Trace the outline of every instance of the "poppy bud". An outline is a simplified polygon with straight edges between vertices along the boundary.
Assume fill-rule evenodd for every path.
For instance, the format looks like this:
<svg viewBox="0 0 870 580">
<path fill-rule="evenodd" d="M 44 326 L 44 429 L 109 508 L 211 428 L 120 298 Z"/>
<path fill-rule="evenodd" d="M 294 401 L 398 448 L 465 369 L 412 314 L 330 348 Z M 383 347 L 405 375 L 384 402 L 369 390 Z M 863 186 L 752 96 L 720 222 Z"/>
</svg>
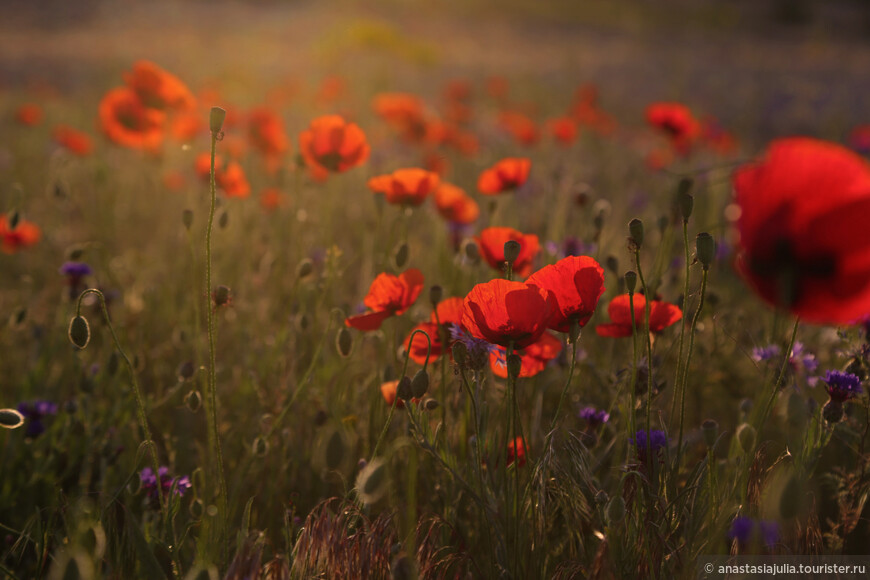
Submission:
<svg viewBox="0 0 870 580">
<path fill-rule="evenodd" d="M 0 427 L 11 429 L 19 428 L 24 422 L 24 416 L 18 411 L 14 409 L 0 409 Z"/>
<path fill-rule="evenodd" d="M 719 425 L 715 420 L 707 419 L 702 424 L 702 431 L 705 443 L 710 450 L 715 446 L 718 437 Z"/>
<path fill-rule="evenodd" d="M 626 507 L 624 499 L 620 496 L 616 496 L 611 499 L 607 506 L 606 515 L 609 526 L 615 527 L 620 525 L 625 517 Z"/>
<path fill-rule="evenodd" d="M 595 502 L 599 505 L 603 505 L 607 503 L 609 499 L 607 492 L 603 490 L 599 490 L 595 496 Z"/>
<path fill-rule="evenodd" d="M 739 407 L 741 414 L 745 417 L 749 415 L 753 408 L 753 404 L 752 400 L 748 398 L 742 399 Z"/>
<path fill-rule="evenodd" d="M 350 356 L 353 344 L 352 336 L 349 330 L 345 327 L 340 327 L 336 336 L 336 349 L 341 357 L 346 358 Z"/>
<path fill-rule="evenodd" d="M 409 248 L 407 243 L 401 243 L 396 249 L 394 253 L 394 263 L 397 269 L 402 270 L 407 263 L 409 256 Z"/>
<path fill-rule="evenodd" d="M 644 230 L 643 223 L 640 219 L 634 218 L 629 223 L 630 243 L 633 243 L 634 248 L 638 249 L 642 246 L 644 239 Z"/>
<path fill-rule="evenodd" d="M 454 360 L 461 368 L 467 360 L 468 351 L 467 346 L 462 341 L 458 341 L 453 344 L 452 348 L 452 352 Z"/>
<path fill-rule="evenodd" d="M 614 275 L 618 276 L 618 265 L 619 265 L 617 256 L 609 255 L 606 259 L 605 264 L 608 270 L 612 272 Z"/>
<path fill-rule="evenodd" d="M 229 217 L 227 212 L 223 211 L 219 217 L 218 224 L 221 229 L 225 229 L 228 225 L 228 223 Z"/>
<path fill-rule="evenodd" d="M 202 401 L 201 393 L 197 390 L 191 390 L 184 398 L 184 402 L 190 412 L 196 413 L 201 407 Z"/>
<path fill-rule="evenodd" d="M 226 110 L 219 107 L 212 107 L 210 111 L 209 122 L 210 130 L 212 134 L 218 134 L 222 131 L 222 126 L 226 116 Z"/>
<path fill-rule="evenodd" d="M 480 254 L 479 249 L 477 245 L 474 241 L 468 240 L 464 245 L 464 252 L 466 257 L 471 263 L 475 264 L 480 261 Z"/>
<path fill-rule="evenodd" d="M 657 223 L 660 233 L 663 235 L 669 223 L 669 218 L 665 216 L 661 216 L 658 220 Z"/>
<path fill-rule="evenodd" d="M 296 269 L 296 275 L 298 279 L 303 279 L 309 277 L 313 272 L 313 262 L 307 258 L 300 261 Z"/>
<path fill-rule="evenodd" d="M 412 382 L 410 378 L 404 375 L 397 386 L 396 393 L 398 398 L 404 400 L 410 400 L 412 397 Z"/>
<path fill-rule="evenodd" d="M 20 222 L 21 216 L 19 210 L 13 210 L 10 214 L 8 220 L 8 226 L 9 230 L 14 230 Z"/>
<path fill-rule="evenodd" d="M 635 271 L 629 270 L 624 275 L 625 282 L 627 291 L 630 295 L 634 293 L 636 287 L 637 279 L 637 275 Z"/>
<path fill-rule="evenodd" d="M 433 411 L 439 407 L 439 402 L 434 399 L 429 398 L 425 402 L 425 410 L 429 411 Z"/>
<path fill-rule="evenodd" d="M 389 488 L 388 465 L 382 460 L 378 458 L 367 464 L 359 473 L 356 482 L 356 488 L 360 499 L 364 504 L 369 505 L 376 502 L 386 494 Z"/>
<path fill-rule="evenodd" d="M 747 423 L 744 423 L 737 427 L 736 435 L 741 448 L 745 453 L 749 453 L 753 452 L 756 438 L 756 431 L 752 426 Z"/>
<path fill-rule="evenodd" d="M 508 357 L 506 362 L 509 375 L 515 377 L 519 377 L 522 367 L 522 358 L 518 355 L 512 354 Z"/>
<path fill-rule="evenodd" d="M 230 290 L 228 286 L 222 285 L 218 285 L 213 294 L 213 299 L 216 307 L 226 306 L 230 301 Z"/>
<path fill-rule="evenodd" d="M 701 263 L 704 270 L 708 270 L 715 257 L 716 249 L 716 244 L 712 236 L 709 233 L 704 232 L 697 234 L 696 241 L 696 254 L 698 259 Z"/>
<path fill-rule="evenodd" d="M 692 180 L 688 178 L 684 178 L 679 183 L 677 195 L 677 203 L 684 223 L 687 223 L 692 213 L 694 198 L 689 192 L 693 184 Z"/>
<path fill-rule="evenodd" d="M 14 329 L 18 329 L 22 327 L 27 317 L 27 309 L 24 307 L 18 307 L 10 316 L 9 321 L 9 325 Z"/>
<path fill-rule="evenodd" d="M 90 334 L 89 325 L 87 321 L 84 317 L 79 315 L 72 319 L 69 326 L 68 335 L 71 342 L 79 349 L 85 349 L 89 342 Z"/>
<path fill-rule="evenodd" d="M 833 399 L 831 399 L 824 405 L 822 412 L 825 421 L 832 424 L 842 421 L 844 416 L 844 410 L 841 402 Z"/>
<path fill-rule="evenodd" d="M 427 391 L 429 384 L 429 377 L 428 372 L 424 369 L 420 369 L 414 376 L 411 382 L 411 393 L 413 398 L 421 398 Z"/>
<path fill-rule="evenodd" d="M 443 294 L 443 288 L 439 285 L 434 285 L 430 288 L 429 299 L 431 304 L 436 305 L 441 301 Z"/>
<path fill-rule="evenodd" d="M 521 249 L 521 245 L 516 240 L 510 240 L 504 243 L 504 257 L 506 262 L 512 264 L 516 261 L 519 256 Z"/>
<path fill-rule="evenodd" d="M 254 441 L 252 445 L 252 452 L 255 457 L 263 458 L 268 452 L 269 448 L 268 442 L 263 436 L 258 436 Z"/>
<path fill-rule="evenodd" d="M 177 371 L 177 376 L 180 381 L 185 381 L 190 379 L 193 377 L 195 370 L 195 366 L 193 362 L 188 360 L 180 364 Z"/>
<path fill-rule="evenodd" d="M 182 213 L 182 222 L 185 228 L 189 231 L 192 225 L 194 216 L 193 211 L 189 209 L 185 209 Z"/>
</svg>

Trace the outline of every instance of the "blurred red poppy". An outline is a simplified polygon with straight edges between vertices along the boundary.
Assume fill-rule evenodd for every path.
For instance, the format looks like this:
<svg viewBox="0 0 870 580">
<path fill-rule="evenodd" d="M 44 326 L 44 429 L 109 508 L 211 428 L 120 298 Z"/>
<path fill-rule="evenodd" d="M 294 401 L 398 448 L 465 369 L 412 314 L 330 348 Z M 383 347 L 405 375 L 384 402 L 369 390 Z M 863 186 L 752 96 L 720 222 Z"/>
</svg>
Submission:
<svg viewBox="0 0 870 580">
<path fill-rule="evenodd" d="M 537 235 L 523 233 L 508 227 L 491 227 L 482 230 L 476 238 L 481 255 L 491 267 L 497 270 L 503 270 L 505 261 L 504 254 L 504 244 L 509 241 L 517 241 L 521 247 L 520 253 L 513 264 L 513 272 L 522 277 L 528 276 L 532 269 L 532 262 L 541 249 Z"/>
<path fill-rule="evenodd" d="M 526 115 L 518 111 L 502 111 L 499 116 L 499 124 L 503 129 L 511 134 L 518 143 L 529 146 L 537 143 L 540 137 L 539 131 L 534 121 Z"/>
<path fill-rule="evenodd" d="M 138 95 L 143 105 L 149 108 L 161 110 L 167 109 L 182 110 L 188 110 L 194 108 L 196 104 L 196 99 L 184 83 L 179 79 L 150 61 L 141 60 L 134 63 L 132 71 L 123 74 L 123 78 L 126 85 Z"/>
<path fill-rule="evenodd" d="M 508 443 L 507 454 L 507 465 L 509 466 L 513 464 L 515 458 L 516 456 L 518 467 L 522 468 L 526 463 L 526 447 L 524 441 L 521 437 L 516 437 L 514 441 Z"/>
<path fill-rule="evenodd" d="M 0 214 L 0 248 L 4 253 L 11 254 L 16 252 L 23 248 L 31 246 L 37 243 L 41 236 L 41 229 L 33 223 L 20 218 L 15 227 L 10 229 L 8 218 L 6 214 Z"/>
<path fill-rule="evenodd" d="M 300 151 L 307 165 L 317 174 L 322 175 L 331 172 L 344 172 L 365 162 L 369 158 L 370 147 L 362 130 L 355 123 L 349 123 L 339 115 L 327 115 L 316 118 L 310 123 L 309 128 L 301 133 L 299 137 L 299 145 Z"/>
<path fill-rule="evenodd" d="M 231 161 L 220 171 L 216 170 L 215 176 L 216 184 L 223 190 L 227 197 L 247 198 L 251 192 L 251 188 L 241 165 L 235 161 Z"/>
<path fill-rule="evenodd" d="M 422 290 L 424 281 L 422 273 L 418 270 L 413 268 L 407 270 L 398 276 L 386 273 L 379 274 L 372 283 L 363 303 L 372 311 L 367 313 L 348 317 L 345 321 L 346 325 L 360 330 L 367 331 L 378 329 L 386 318 L 404 313 L 416 300 Z"/>
<path fill-rule="evenodd" d="M 392 173 L 371 178 L 368 182 L 368 187 L 375 193 L 384 193 L 387 203 L 409 206 L 420 206 L 426 198 L 437 186 L 439 182 L 439 176 L 432 172 L 417 168 L 398 169 Z"/>
<path fill-rule="evenodd" d="M 522 362 L 519 377 L 532 377 L 543 371 L 548 363 L 559 355 L 563 348 L 561 340 L 546 331 L 536 342 L 516 352 L 521 358 Z M 506 353 L 505 349 L 499 347 L 496 352 L 490 352 L 490 367 L 495 375 L 506 379 L 508 375 L 505 360 Z"/>
<path fill-rule="evenodd" d="M 256 150 L 267 158 L 278 157 L 286 153 L 289 147 L 283 121 L 274 111 L 267 107 L 257 107 L 248 112 L 248 137 L 250 142 Z"/>
<path fill-rule="evenodd" d="M 262 208 L 267 212 L 271 212 L 279 208 L 283 203 L 283 197 L 280 190 L 276 188 L 271 187 L 265 189 L 261 192 L 259 200 Z"/>
<path fill-rule="evenodd" d="M 88 156 L 93 150 L 94 145 L 91 137 L 83 132 L 66 125 L 59 125 L 54 129 L 53 136 L 55 141 L 62 146 L 73 153 L 80 156 Z"/>
<path fill-rule="evenodd" d="M 44 115 L 43 109 L 38 105 L 34 103 L 25 103 L 18 108 L 15 115 L 18 123 L 27 126 L 35 126 L 42 122 Z"/>
<path fill-rule="evenodd" d="M 623 294 L 612 299 L 608 307 L 608 313 L 612 322 L 596 325 L 596 331 L 600 336 L 613 337 L 627 337 L 632 335 L 630 299 L 628 294 Z M 650 319 L 649 328 L 651 333 L 657 333 L 670 326 L 682 318 L 682 312 L 676 305 L 654 300 L 650 304 Z M 635 294 L 633 298 L 635 325 L 637 329 L 642 329 L 644 325 L 646 298 L 641 294 Z"/>
<path fill-rule="evenodd" d="M 737 263 L 738 270 L 767 303 L 787 309 L 807 321 L 824 324 L 845 324 L 870 313 L 870 230 L 866 224 L 870 209 L 870 165 L 861 157 L 840 145 L 808 138 L 789 138 L 772 141 L 761 161 L 741 167 L 734 176 L 735 199 L 741 210 L 737 224 L 740 251 Z"/>
<path fill-rule="evenodd" d="M 578 133 L 577 122 L 572 118 L 568 116 L 551 119 L 546 125 L 549 133 L 555 138 L 557 142 L 566 147 L 572 145 L 576 140 Z"/>
<path fill-rule="evenodd" d="M 427 122 L 423 101 L 415 95 L 407 93 L 381 93 L 374 98 L 373 107 L 376 113 L 386 121 L 408 141 L 419 141 L 426 136 Z"/>
<path fill-rule="evenodd" d="M 653 126 L 661 130 L 669 137 L 674 148 L 682 154 L 686 154 L 700 133 L 700 124 L 693 116 L 688 108 L 684 105 L 679 103 L 660 102 L 649 105 L 646 110 L 647 121 Z"/>
<path fill-rule="evenodd" d="M 434 198 L 438 212 L 447 221 L 458 224 L 470 224 L 478 219 L 480 212 L 478 204 L 459 187 L 449 183 L 441 182 L 435 191 Z"/>
<path fill-rule="evenodd" d="M 461 322 L 463 299 L 458 297 L 450 297 L 437 304 L 436 311 L 431 314 L 429 321 L 420 323 L 413 328 L 404 341 L 405 347 L 411 359 L 421 365 L 425 363 L 429 342 L 419 333 L 415 334 L 412 343 L 411 338 L 415 330 L 422 330 L 427 333 L 431 341 L 430 362 L 437 360 L 444 352 L 446 346 L 442 340 L 442 333 L 439 328 L 438 322 L 449 337 L 449 325 L 459 326 Z"/>
<path fill-rule="evenodd" d="M 398 386 L 400 381 L 398 380 L 393 380 L 382 383 L 380 389 L 385 402 L 388 406 L 392 406 L 396 398 Z M 403 399 L 399 399 L 396 403 L 396 409 L 403 409 L 405 406 Z M 419 399 L 412 397 L 411 402 L 415 404 L 419 403 Z"/>
<path fill-rule="evenodd" d="M 555 305 L 544 291 L 537 287 L 502 279 L 496 279 L 489 282 L 475 285 L 465 298 L 461 322 L 463 327 L 473 336 L 491 343 L 506 347 L 511 344 L 518 349 L 524 348 L 537 341 L 548 327 Z"/>
<path fill-rule="evenodd" d="M 532 161 L 526 158 L 504 158 L 491 167 L 482 172 L 478 181 L 478 189 L 482 194 L 493 195 L 513 190 L 523 185 L 528 178 Z"/>
<path fill-rule="evenodd" d="M 111 90 L 104 96 L 99 105 L 99 119 L 101 128 L 108 138 L 116 144 L 127 147 L 152 151 L 159 148 L 164 138 L 164 129 L 165 113 L 157 110 L 145 107 L 135 92 L 126 87 L 119 87 Z"/>
<path fill-rule="evenodd" d="M 559 332 L 569 332 L 572 321 L 576 320 L 580 328 L 584 327 L 590 320 L 604 290 L 604 270 L 597 261 L 587 256 L 569 256 L 552 265 L 548 265 L 534 273 L 526 280 L 526 284 L 537 286 L 551 293 L 558 306 L 548 327 Z"/>
</svg>

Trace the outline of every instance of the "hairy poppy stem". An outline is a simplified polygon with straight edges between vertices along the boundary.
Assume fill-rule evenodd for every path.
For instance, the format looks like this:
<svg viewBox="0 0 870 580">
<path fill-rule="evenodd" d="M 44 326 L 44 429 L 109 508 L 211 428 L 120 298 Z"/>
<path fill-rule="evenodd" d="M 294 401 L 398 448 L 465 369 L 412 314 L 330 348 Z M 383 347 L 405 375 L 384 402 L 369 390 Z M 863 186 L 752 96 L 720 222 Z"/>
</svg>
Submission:
<svg viewBox="0 0 870 580">
<path fill-rule="evenodd" d="M 647 436 L 647 441 L 651 441 L 651 418 L 652 396 L 653 373 L 652 344 L 650 328 L 650 319 L 651 297 L 642 271 L 639 253 L 639 251 L 635 251 L 635 259 L 638 277 L 645 295 L 644 312 L 644 326 L 647 348 L 647 363 L 648 367 L 647 388 L 646 424 Z"/>
<path fill-rule="evenodd" d="M 634 304 L 634 290 L 629 291 L 629 305 L 632 327 L 632 342 L 633 348 L 632 371 L 630 387 L 629 391 L 630 397 L 629 424 L 629 438 L 635 437 L 636 429 L 636 388 L 638 369 L 637 325 Z M 629 454 L 631 454 L 631 446 L 629 446 Z"/>
<path fill-rule="evenodd" d="M 547 444 L 545 444 L 545 449 L 548 448 L 548 444 L 555 429 L 567 391 L 572 381 L 576 366 L 577 340 L 572 341 L 572 353 L 571 364 L 569 368 L 569 372 L 568 377 L 562 391 L 557 407 L 556 412 L 551 420 L 550 429 L 547 438 Z"/>
<path fill-rule="evenodd" d="M 674 394 L 672 402 L 670 417 L 675 417 L 677 399 L 681 392 L 682 364 L 684 346 L 685 324 L 680 324 L 680 334 L 676 373 L 674 381 Z M 689 295 L 690 273 L 690 252 L 688 234 L 688 220 L 683 220 L 683 234 L 685 253 L 685 274 L 683 296 L 681 307 L 685 311 L 688 303 Z M 684 401 L 685 394 L 683 393 L 682 397 Z"/>
<path fill-rule="evenodd" d="M 704 305 L 708 275 L 708 268 L 704 268 L 702 274 L 699 303 L 692 320 L 690 329 L 688 349 L 681 382 L 683 386 L 680 397 L 679 433 L 678 437 L 677 456 L 675 469 L 679 469 L 682 456 L 682 448 L 684 428 L 685 400 L 685 395 L 687 390 L 689 369 L 694 347 L 695 331 L 702 310 Z"/>
<path fill-rule="evenodd" d="M 76 317 L 80 316 L 83 298 L 91 293 L 98 297 L 104 319 L 108 327 L 115 346 L 127 366 L 130 376 L 137 405 L 137 413 L 139 422 L 146 439 L 144 443 L 150 451 L 154 473 L 159 475 L 160 466 L 156 447 L 147 420 L 147 414 L 143 396 L 137 380 L 134 366 L 119 341 L 109 316 L 104 294 L 98 289 L 91 288 L 85 290 L 78 296 L 76 307 Z M 163 524 L 171 529 L 172 545 L 171 552 L 175 565 L 176 572 L 181 573 L 181 563 L 177 548 L 178 543 L 171 517 L 169 510 L 168 497 L 163 493 L 158 493 Z"/>
<path fill-rule="evenodd" d="M 218 132 L 212 130 L 210 149 L 210 207 L 206 233 L 206 253 L 205 278 L 207 309 L 206 307 L 209 344 L 209 369 L 206 399 L 208 408 L 207 419 L 209 446 L 212 453 L 212 468 L 218 484 L 217 497 L 219 514 L 218 523 L 218 542 L 222 545 L 227 523 L 227 490 L 223 467 L 223 459 L 219 436 L 217 420 L 218 412 L 218 401 L 216 393 L 216 361 L 215 326 L 214 313 L 211 304 L 211 243 L 216 201 L 215 162 L 216 143 L 218 138 Z"/>
</svg>

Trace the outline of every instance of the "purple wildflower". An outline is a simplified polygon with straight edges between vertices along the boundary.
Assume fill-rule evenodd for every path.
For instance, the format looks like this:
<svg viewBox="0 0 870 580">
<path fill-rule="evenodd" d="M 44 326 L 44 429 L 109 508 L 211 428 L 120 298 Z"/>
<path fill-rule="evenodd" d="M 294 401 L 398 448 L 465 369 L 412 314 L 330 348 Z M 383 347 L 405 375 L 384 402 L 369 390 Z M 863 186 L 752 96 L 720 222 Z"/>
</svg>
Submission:
<svg viewBox="0 0 870 580">
<path fill-rule="evenodd" d="M 609 413 L 603 410 L 599 410 L 592 406 L 588 406 L 580 410 L 579 417 L 585 420 L 589 428 L 595 429 L 608 421 L 610 417 Z"/>
<path fill-rule="evenodd" d="M 733 520 L 731 527 L 728 533 L 728 537 L 733 540 L 735 539 L 742 544 L 746 544 L 750 541 L 755 524 L 754 519 L 744 516 L 739 516 Z"/>
<path fill-rule="evenodd" d="M 47 416 L 52 415 L 56 415 L 58 411 L 58 405 L 53 402 L 45 400 L 35 400 L 37 401 L 23 402 L 18 404 L 17 409 L 25 418 L 27 422 L 27 426 L 25 430 L 25 436 L 31 438 L 35 438 L 42 434 L 45 430 L 45 426 L 42 421 Z"/>
<path fill-rule="evenodd" d="M 168 494 L 173 487 L 175 488 L 175 495 L 182 496 L 192 487 L 189 476 L 185 476 L 172 478 L 169 475 L 169 468 L 165 466 L 160 466 L 156 477 L 153 471 L 150 467 L 144 467 L 140 473 L 141 488 L 145 490 L 150 498 L 155 500 L 158 499 L 158 477 L 159 475 L 159 486 L 163 494 Z"/>
<path fill-rule="evenodd" d="M 806 350 L 806 348 L 801 342 L 797 341 L 794 344 L 790 358 L 790 363 L 794 368 L 801 367 L 806 371 L 810 373 L 814 371 L 818 368 L 818 362 L 814 354 Z"/>
<path fill-rule="evenodd" d="M 489 361 L 489 356 L 491 352 L 498 353 L 498 347 L 484 340 L 475 338 L 458 326 L 454 325 L 448 325 L 451 337 L 451 342 L 461 342 L 467 347 L 467 361 L 465 366 L 471 370 L 479 370 L 485 367 Z"/>
<path fill-rule="evenodd" d="M 822 380 L 826 385 L 826 389 L 831 399 L 840 402 L 844 402 L 853 398 L 863 392 L 860 385 L 861 381 L 859 377 L 853 374 L 836 370 L 832 371 L 828 370 Z"/>
<path fill-rule="evenodd" d="M 667 434 L 663 431 L 654 429 L 649 431 L 649 439 L 647 439 L 647 430 L 641 430 L 637 431 L 635 437 L 631 439 L 631 443 L 637 446 L 638 457 L 642 462 L 646 462 L 648 457 L 657 455 L 661 449 L 667 447 L 668 443 Z"/>
<path fill-rule="evenodd" d="M 753 347 L 751 357 L 753 361 L 758 362 L 770 360 L 776 358 L 781 352 L 779 345 L 772 344 L 765 347 Z"/>
<path fill-rule="evenodd" d="M 92 274 L 93 272 L 90 266 L 83 262 L 78 262 L 68 261 L 63 264 L 59 270 L 60 274 L 73 278 L 80 278 Z"/>
<path fill-rule="evenodd" d="M 778 522 L 773 521 L 760 521 L 759 526 L 763 542 L 767 547 L 771 547 L 778 543 L 780 538 Z"/>
<path fill-rule="evenodd" d="M 561 259 L 566 257 L 575 256 L 592 255 L 597 249 L 597 244 L 592 242 L 588 243 L 579 238 L 572 236 L 568 236 L 563 240 L 561 244 L 553 241 L 546 242 L 545 247 L 548 253 Z"/>
</svg>

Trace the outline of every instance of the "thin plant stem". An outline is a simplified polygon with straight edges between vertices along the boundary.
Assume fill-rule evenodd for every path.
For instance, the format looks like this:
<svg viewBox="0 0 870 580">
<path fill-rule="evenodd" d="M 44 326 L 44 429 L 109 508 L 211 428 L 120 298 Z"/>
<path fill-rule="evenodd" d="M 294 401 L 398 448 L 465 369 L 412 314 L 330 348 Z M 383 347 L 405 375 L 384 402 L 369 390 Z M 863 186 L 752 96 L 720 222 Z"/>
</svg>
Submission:
<svg viewBox="0 0 870 580">
<path fill-rule="evenodd" d="M 556 412 L 551 421 L 549 433 L 547 439 L 548 444 L 555 429 L 561 409 L 569 387 L 572 381 L 576 366 L 577 340 L 579 340 L 579 334 L 578 338 L 572 342 L 572 356 L 568 377 L 562 391 L 557 407 Z M 549 445 L 545 444 L 545 450 Z"/>
<path fill-rule="evenodd" d="M 642 272 L 639 251 L 635 251 L 635 258 L 638 277 L 645 295 L 644 314 L 644 329 L 646 338 L 647 350 L 648 378 L 647 383 L 647 398 L 646 419 L 647 439 L 648 445 L 651 440 L 651 418 L 652 396 L 653 372 L 652 349 L 652 342 L 650 328 L 650 313 L 651 297 Z"/>
<path fill-rule="evenodd" d="M 688 349 L 681 382 L 683 386 L 681 394 L 679 421 L 679 430 L 676 465 L 678 469 L 682 456 L 682 447 L 684 430 L 685 396 L 687 390 L 689 369 L 693 351 L 696 327 L 702 310 L 704 305 L 708 275 L 708 269 L 704 268 L 702 274 L 699 303 L 692 320 L 690 329 Z"/>
<path fill-rule="evenodd" d="M 634 291 L 629 292 L 629 302 L 632 327 L 632 342 L 633 348 L 632 371 L 631 382 L 629 391 L 630 397 L 629 424 L 629 438 L 635 437 L 636 431 L 636 418 L 635 414 L 636 406 L 636 388 L 638 364 L 637 327 L 634 304 Z M 629 453 L 631 453 L 631 446 L 629 446 Z"/>
<path fill-rule="evenodd" d="M 676 373 L 674 382 L 675 386 L 670 415 L 672 419 L 675 415 L 677 399 L 680 394 L 682 373 L 681 374 L 684 345 L 685 324 L 680 324 L 679 351 L 678 353 Z M 685 251 L 685 273 L 682 308 L 685 312 L 688 303 L 690 278 L 690 250 L 688 236 L 688 221 L 683 219 L 683 235 Z M 682 398 L 684 399 L 684 393 Z"/>
</svg>

